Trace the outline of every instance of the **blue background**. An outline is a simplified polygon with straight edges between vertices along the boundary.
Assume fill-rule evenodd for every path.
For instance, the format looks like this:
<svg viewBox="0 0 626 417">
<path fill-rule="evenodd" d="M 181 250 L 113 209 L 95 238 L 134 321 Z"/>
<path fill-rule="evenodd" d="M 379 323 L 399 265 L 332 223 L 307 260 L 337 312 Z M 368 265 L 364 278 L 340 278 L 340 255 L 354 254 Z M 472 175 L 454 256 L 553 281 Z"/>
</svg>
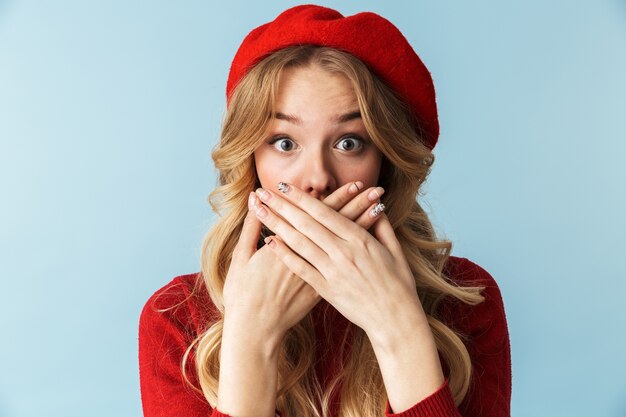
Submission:
<svg viewBox="0 0 626 417">
<path fill-rule="evenodd" d="M 0 326 L 0 416 L 23 417 L 48 416 L 139 416 L 141 412 L 137 358 L 137 331 L 139 312 L 148 297 L 176 275 L 198 271 L 202 236 L 215 219 L 205 199 L 217 182 L 209 154 L 217 139 L 225 102 L 224 91 L 228 67 L 238 45 L 250 29 L 268 21 L 294 2 L 225 1 L 217 8 L 207 2 L 64 1 L 60 2 L 0 1 Z M 437 92 L 442 131 L 424 202 L 441 236 L 454 240 L 453 254 L 470 258 L 488 270 L 500 284 L 508 316 L 513 356 L 513 416 L 626 416 L 626 363 L 624 243 L 626 203 L 626 4 L 622 1 L 512 1 L 320 2 L 349 15 L 367 9 L 384 15 L 402 30 L 431 71 Z"/>
</svg>

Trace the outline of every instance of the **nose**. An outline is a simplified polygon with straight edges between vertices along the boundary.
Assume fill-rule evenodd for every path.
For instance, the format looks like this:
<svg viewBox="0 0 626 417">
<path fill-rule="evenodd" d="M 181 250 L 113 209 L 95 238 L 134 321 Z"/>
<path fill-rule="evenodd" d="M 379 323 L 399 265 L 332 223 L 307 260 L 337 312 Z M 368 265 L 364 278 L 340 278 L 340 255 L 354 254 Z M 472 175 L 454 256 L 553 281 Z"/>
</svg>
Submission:
<svg viewBox="0 0 626 417">
<path fill-rule="evenodd" d="M 303 164 L 303 168 L 300 174 L 300 188 L 315 198 L 320 199 L 326 197 L 336 188 L 337 184 L 336 178 L 333 166 L 326 156 L 321 152 L 316 152 L 315 155 L 307 155 Z"/>
</svg>

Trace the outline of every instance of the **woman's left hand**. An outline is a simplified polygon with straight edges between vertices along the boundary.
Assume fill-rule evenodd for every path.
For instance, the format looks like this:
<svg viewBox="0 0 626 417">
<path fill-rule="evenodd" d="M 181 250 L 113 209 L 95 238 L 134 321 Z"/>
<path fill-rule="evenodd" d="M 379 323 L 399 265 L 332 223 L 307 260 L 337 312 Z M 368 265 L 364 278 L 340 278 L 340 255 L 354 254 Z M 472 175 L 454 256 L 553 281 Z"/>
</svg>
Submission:
<svg viewBox="0 0 626 417">
<path fill-rule="evenodd" d="M 387 217 L 382 213 L 371 229 L 374 236 L 362 227 L 344 217 L 323 203 L 288 183 L 285 193 L 258 189 L 257 194 L 267 209 L 257 211 L 258 218 L 281 239 L 272 239 L 270 246 L 292 272 L 303 279 L 350 321 L 362 328 L 369 335 L 380 334 L 381 329 L 387 329 L 400 317 L 407 320 L 415 319 L 419 322 L 426 323 L 426 318 L 416 291 L 415 282 L 399 242 Z M 413 317 L 405 316 L 412 313 Z"/>
</svg>

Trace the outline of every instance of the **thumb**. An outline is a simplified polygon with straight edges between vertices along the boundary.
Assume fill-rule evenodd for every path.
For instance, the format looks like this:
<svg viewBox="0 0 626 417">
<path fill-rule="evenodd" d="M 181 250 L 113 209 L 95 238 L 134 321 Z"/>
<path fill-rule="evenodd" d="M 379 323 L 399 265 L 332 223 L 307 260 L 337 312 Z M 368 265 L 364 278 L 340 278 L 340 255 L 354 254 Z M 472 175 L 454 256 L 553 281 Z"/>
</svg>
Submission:
<svg viewBox="0 0 626 417">
<path fill-rule="evenodd" d="M 258 205 L 254 192 L 251 192 L 248 201 L 248 211 L 245 217 L 239 239 L 234 251 L 233 257 L 235 257 L 235 252 L 237 257 L 247 260 L 257 251 L 257 245 L 260 234 L 262 228 L 262 224 L 255 214 L 255 205 Z"/>
</svg>

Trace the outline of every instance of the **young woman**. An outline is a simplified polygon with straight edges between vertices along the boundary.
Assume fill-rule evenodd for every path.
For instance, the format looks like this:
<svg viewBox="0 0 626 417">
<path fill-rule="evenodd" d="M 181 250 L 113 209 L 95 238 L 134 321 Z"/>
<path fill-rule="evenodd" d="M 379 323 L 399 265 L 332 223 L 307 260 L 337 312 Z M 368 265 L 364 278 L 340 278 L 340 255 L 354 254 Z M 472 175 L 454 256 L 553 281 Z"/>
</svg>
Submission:
<svg viewBox="0 0 626 417">
<path fill-rule="evenodd" d="M 244 40 L 233 61 L 227 87 L 228 104 L 221 139 L 212 156 L 220 173 L 218 186 L 209 199 L 221 217 L 205 239 L 201 272 L 177 277 L 150 297 L 140 317 L 139 344 L 140 376 L 144 416 L 383 416 L 509 416 L 511 389 L 510 347 L 504 308 L 497 284 L 485 270 L 465 258 L 450 256 L 451 242 L 437 239 L 427 216 L 416 199 L 434 160 L 432 152 L 439 136 L 435 95 L 430 74 L 398 29 L 379 15 L 364 12 L 347 18 L 332 9 L 309 5 L 288 9 L 271 22 L 253 30 Z"/>
</svg>

